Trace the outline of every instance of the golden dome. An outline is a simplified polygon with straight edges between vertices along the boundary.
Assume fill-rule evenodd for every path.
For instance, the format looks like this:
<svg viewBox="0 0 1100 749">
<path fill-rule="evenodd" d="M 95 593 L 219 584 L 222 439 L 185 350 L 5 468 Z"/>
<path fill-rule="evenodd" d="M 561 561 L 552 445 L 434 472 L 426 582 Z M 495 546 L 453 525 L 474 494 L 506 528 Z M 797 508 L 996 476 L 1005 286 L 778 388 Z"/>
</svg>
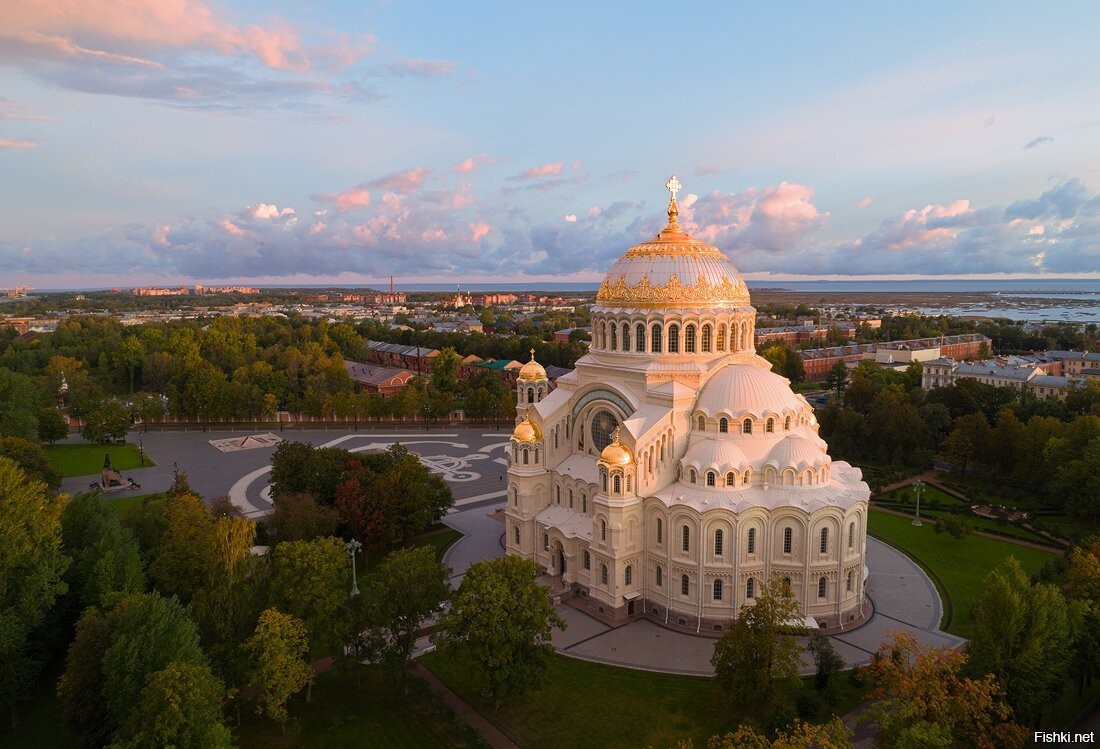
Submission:
<svg viewBox="0 0 1100 749">
<path fill-rule="evenodd" d="M 540 364 L 535 361 L 535 351 L 532 347 L 530 350 L 531 359 L 520 369 L 518 377 L 522 381 L 529 382 L 547 380 L 547 375 L 546 371 Z"/>
<path fill-rule="evenodd" d="M 629 448 L 619 443 L 619 428 L 617 427 L 614 432 L 613 442 L 605 447 L 601 453 L 600 461 L 612 466 L 623 466 L 630 465 L 633 461 L 633 457 Z"/>
<path fill-rule="evenodd" d="M 525 411 L 524 420 L 515 427 L 513 433 L 512 438 L 518 442 L 531 443 L 538 441 L 542 439 L 541 432 L 536 424 L 532 423 L 529 418 L 529 413 Z"/>
<path fill-rule="evenodd" d="M 694 239 L 678 225 L 678 209 L 675 195 L 681 186 L 674 176 L 666 185 L 672 194 L 668 208 L 668 225 L 652 240 L 632 247 L 615 262 L 597 292 L 597 304 L 607 307 L 643 308 L 664 307 L 741 307 L 750 305 L 748 288 L 729 258 L 717 248 Z"/>
</svg>

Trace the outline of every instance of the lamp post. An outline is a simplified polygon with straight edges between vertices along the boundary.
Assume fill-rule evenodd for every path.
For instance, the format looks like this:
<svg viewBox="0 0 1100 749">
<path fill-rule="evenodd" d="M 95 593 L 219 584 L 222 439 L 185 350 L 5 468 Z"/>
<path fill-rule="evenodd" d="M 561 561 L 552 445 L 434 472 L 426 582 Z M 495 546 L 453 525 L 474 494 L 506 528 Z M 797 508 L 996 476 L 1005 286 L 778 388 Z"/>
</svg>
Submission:
<svg viewBox="0 0 1100 749">
<path fill-rule="evenodd" d="M 139 444 L 140 464 L 143 468 L 144 464 L 143 438 L 143 432 L 139 431 Z"/>
<path fill-rule="evenodd" d="M 919 513 L 920 507 L 920 498 L 925 486 L 924 482 L 917 480 L 913 482 L 912 486 L 916 495 L 916 513 L 915 517 L 911 523 L 911 525 L 919 527 L 922 526 Z"/>
<path fill-rule="evenodd" d="M 353 575 L 353 584 L 349 595 L 353 597 L 360 593 L 357 586 L 356 563 L 356 554 L 363 544 L 353 539 L 345 543 L 345 548 L 351 557 L 352 561 Z"/>
</svg>

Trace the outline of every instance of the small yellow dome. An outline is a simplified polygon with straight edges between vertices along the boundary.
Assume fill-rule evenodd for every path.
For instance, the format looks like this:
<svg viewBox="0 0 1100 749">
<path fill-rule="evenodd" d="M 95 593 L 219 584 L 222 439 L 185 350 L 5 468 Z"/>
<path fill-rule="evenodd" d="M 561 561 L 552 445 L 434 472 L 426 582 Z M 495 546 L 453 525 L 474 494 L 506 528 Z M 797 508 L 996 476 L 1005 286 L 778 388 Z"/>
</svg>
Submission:
<svg viewBox="0 0 1100 749">
<path fill-rule="evenodd" d="M 530 351 L 531 357 L 530 361 L 521 368 L 518 376 L 520 380 L 529 382 L 547 380 L 547 375 L 546 371 L 540 364 L 535 361 L 535 351 L 532 347 Z"/>
<path fill-rule="evenodd" d="M 614 466 L 623 466 L 630 465 L 633 461 L 633 457 L 629 448 L 619 443 L 618 433 L 620 428 L 616 428 L 614 434 L 614 441 L 603 449 L 600 458 L 601 462 Z"/>
<path fill-rule="evenodd" d="M 525 415 L 524 420 L 515 427 L 512 437 L 515 441 L 526 443 L 532 443 L 541 440 L 541 433 L 537 425 L 530 421 L 528 413 L 525 410 Z"/>
</svg>

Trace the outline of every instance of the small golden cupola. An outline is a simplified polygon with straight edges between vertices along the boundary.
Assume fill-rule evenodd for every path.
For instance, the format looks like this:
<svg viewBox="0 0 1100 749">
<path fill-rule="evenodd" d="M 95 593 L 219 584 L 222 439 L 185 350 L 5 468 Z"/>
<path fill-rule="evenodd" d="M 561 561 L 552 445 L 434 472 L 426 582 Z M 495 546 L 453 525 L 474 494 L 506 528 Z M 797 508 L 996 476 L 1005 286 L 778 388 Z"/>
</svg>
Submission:
<svg viewBox="0 0 1100 749">
<path fill-rule="evenodd" d="M 631 465 L 633 462 L 633 457 L 629 448 L 619 442 L 619 434 L 620 428 L 616 427 L 613 435 L 613 439 L 612 443 L 606 446 L 601 453 L 600 461 L 612 467 L 619 467 Z"/>
<path fill-rule="evenodd" d="M 533 443 L 542 440 L 541 432 L 537 425 L 530 421 L 529 413 L 525 410 L 523 421 L 516 425 L 513 432 L 512 439 L 521 443 Z"/>
<path fill-rule="evenodd" d="M 530 360 L 521 367 L 518 377 L 520 381 L 529 382 L 547 381 L 547 374 L 545 368 L 535 360 L 535 350 L 533 347 L 530 351 Z"/>
</svg>

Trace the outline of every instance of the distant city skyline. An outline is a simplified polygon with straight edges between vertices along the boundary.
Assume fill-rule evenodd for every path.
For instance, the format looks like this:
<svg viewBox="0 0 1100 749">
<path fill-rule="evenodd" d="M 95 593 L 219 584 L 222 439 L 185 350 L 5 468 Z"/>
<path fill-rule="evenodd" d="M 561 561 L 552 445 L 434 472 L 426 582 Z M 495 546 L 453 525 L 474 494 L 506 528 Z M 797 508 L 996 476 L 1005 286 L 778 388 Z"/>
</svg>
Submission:
<svg viewBox="0 0 1100 749">
<path fill-rule="evenodd" d="M 748 279 L 971 277 L 1100 277 L 1100 60 L 1094 38 L 1100 7 L 1069 1 L 1042 9 L 1020 3 L 806 6 L 662 3 L 521 5 L 328 2 L 315 7 L 286 2 L 110 0 L 65 5 L 9 0 L 0 9 L 0 287 L 89 288 L 203 283 L 273 285 L 416 283 L 598 282 L 617 255 L 663 226 L 668 176 L 680 176 L 680 221 L 700 239 L 719 245 Z"/>
</svg>

